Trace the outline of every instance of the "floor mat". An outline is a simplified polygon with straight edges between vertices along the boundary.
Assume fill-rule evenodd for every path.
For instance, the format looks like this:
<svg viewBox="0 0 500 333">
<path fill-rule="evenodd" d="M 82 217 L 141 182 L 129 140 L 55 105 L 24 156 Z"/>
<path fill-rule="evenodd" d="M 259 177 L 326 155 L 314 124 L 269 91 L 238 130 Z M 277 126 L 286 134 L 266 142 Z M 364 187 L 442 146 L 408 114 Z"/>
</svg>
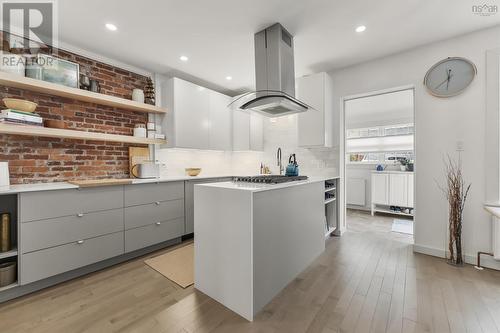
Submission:
<svg viewBox="0 0 500 333">
<path fill-rule="evenodd" d="M 394 219 L 392 226 L 392 232 L 404 233 L 405 234 L 413 234 L 413 222 L 412 220 Z"/>
<path fill-rule="evenodd" d="M 182 287 L 182 288 L 186 288 L 194 283 L 194 242 L 174 250 L 159 256 L 144 261 L 146 264 L 164 276 Z"/>
</svg>

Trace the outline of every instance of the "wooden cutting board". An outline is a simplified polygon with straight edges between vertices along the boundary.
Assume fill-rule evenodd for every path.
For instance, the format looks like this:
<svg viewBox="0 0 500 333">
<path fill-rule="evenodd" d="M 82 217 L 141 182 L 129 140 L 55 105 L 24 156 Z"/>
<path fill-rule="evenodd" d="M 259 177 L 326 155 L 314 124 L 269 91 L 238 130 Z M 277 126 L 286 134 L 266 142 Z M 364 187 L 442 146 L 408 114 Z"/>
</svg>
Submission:
<svg viewBox="0 0 500 333">
<path fill-rule="evenodd" d="M 151 159 L 150 158 L 149 152 L 150 154 L 149 148 L 145 147 L 129 147 L 129 169 L 130 177 L 133 178 L 132 173 L 132 167 L 137 164 Z"/>
<path fill-rule="evenodd" d="M 98 179 L 96 180 L 80 180 L 68 181 L 68 183 L 79 186 L 79 187 L 84 188 L 92 187 L 105 186 L 106 186 L 131 184 L 133 179 Z"/>
</svg>

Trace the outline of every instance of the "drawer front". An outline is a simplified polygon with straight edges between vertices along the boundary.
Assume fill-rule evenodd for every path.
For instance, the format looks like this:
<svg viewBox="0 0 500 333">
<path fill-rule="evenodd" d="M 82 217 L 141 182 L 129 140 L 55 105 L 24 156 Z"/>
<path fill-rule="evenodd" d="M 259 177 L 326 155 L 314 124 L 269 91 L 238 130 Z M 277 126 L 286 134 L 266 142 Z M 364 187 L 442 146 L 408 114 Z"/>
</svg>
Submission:
<svg viewBox="0 0 500 333">
<path fill-rule="evenodd" d="M 180 218 L 172 220 L 153 224 L 125 231 L 125 251 L 128 252 L 143 248 L 182 236 L 184 231 L 184 218 Z"/>
<path fill-rule="evenodd" d="M 113 210 L 97 212 L 80 215 L 76 215 L 64 217 L 24 223 L 20 224 L 21 232 L 21 253 L 25 253 L 74 242 L 79 240 L 91 238 L 107 234 L 123 231 L 123 208 Z"/>
<path fill-rule="evenodd" d="M 26 284 L 69 271 L 110 258 L 123 254 L 124 250 L 123 236 L 123 232 L 119 232 L 112 234 L 98 237 L 86 240 L 80 244 L 76 242 L 26 254 L 21 257 L 21 270 L 20 272 L 21 284 Z"/>
<path fill-rule="evenodd" d="M 74 189 L 51 191 L 23 193 L 20 196 L 21 222 L 46 219 L 51 218 L 74 215 L 80 213 L 84 213 L 121 208 L 123 207 L 123 186 L 107 186 L 109 187 L 82 189 Z"/>
<path fill-rule="evenodd" d="M 128 207 L 125 208 L 125 229 L 129 229 L 152 224 L 158 222 L 170 220 L 183 217 L 184 215 L 184 199 L 177 199 L 179 200 L 164 201 L 160 201 L 151 204 Z"/>
<path fill-rule="evenodd" d="M 125 186 L 125 206 L 132 206 L 153 203 L 159 201 L 165 201 L 185 198 L 184 197 L 184 184 L 183 180 L 178 182 L 155 183 L 149 184 L 138 184 Z"/>
</svg>

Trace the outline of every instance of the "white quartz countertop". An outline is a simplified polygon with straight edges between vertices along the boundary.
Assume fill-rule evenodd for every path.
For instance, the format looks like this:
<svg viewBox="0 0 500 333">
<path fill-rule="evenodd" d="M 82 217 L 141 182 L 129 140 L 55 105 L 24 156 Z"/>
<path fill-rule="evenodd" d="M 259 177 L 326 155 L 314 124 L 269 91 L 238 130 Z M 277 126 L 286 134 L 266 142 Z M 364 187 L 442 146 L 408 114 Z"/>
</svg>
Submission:
<svg viewBox="0 0 500 333">
<path fill-rule="evenodd" d="M 22 193 L 26 192 L 49 191 L 53 190 L 76 189 L 80 187 L 66 182 L 52 182 L 50 183 L 24 184 L 15 185 L 11 185 L 7 187 L 0 187 L 0 195 Z M 219 178 L 234 177 L 229 175 L 208 175 L 204 176 L 171 176 L 158 178 L 146 179 L 133 179 L 132 184 L 145 184 L 149 183 L 170 182 L 174 181 L 197 180 Z M 105 186 L 111 186 L 109 185 L 102 185 Z"/>
<path fill-rule="evenodd" d="M 310 177 L 306 180 L 298 181 L 293 181 L 275 184 L 250 183 L 248 182 L 221 182 L 215 183 L 199 184 L 195 186 L 200 186 L 216 188 L 220 188 L 232 190 L 237 190 L 255 192 L 259 192 L 263 191 L 274 190 L 291 187 L 298 186 L 318 182 L 322 182 L 333 179 L 337 179 L 340 177 L 336 176 L 331 177 L 325 176 L 327 177 Z"/>
<path fill-rule="evenodd" d="M 496 206 L 492 206 L 486 205 L 485 204 L 484 209 L 492 215 L 498 218 L 500 218 L 500 207 Z"/>
<path fill-rule="evenodd" d="M 53 182 L 51 183 L 23 184 L 15 185 L 11 185 L 7 187 L 0 187 L 0 195 L 22 193 L 26 192 L 49 191 L 53 190 L 76 189 L 80 187 L 66 182 Z M 132 184 L 130 185 L 139 184 L 170 182 L 177 181 L 198 180 L 218 178 L 238 177 L 235 175 L 202 175 L 198 176 L 170 176 L 158 178 L 146 179 L 133 179 Z M 310 177 L 306 182 L 292 182 L 283 184 L 267 185 L 271 189 L 279 188 L 277 186 L 283 185 L 283 187 L 297 185 L 299 184 L 289 184 L 292 183 L 302 183 L 314 181 L 322 181 L 330 179 L 338 179 L 338 176 L 326 177 Z M 262 186 L 264 184 L 256 184 L 242 183 L 249 188 L 254 187 Z M 256 191 L 261 190 L 265 190 L 264 188 L 258 189 L 257 187 Z M 227 184 L 231 184 L 231 182 L 224 182 Z M 105 186 L 113 186 L 111 185 L 102 185 Z"/>
</svg>

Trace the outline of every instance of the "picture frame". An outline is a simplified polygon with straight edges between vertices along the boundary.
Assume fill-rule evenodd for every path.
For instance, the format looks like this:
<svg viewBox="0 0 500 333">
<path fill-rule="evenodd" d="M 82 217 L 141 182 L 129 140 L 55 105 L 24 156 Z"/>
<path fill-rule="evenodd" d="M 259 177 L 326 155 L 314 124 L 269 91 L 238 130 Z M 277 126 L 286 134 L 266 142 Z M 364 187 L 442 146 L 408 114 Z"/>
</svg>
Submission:
<svg viewBox="0 0 500 333">
<path fill-rule="evenodd" d="M 37 63 L 43 68 L 42 73 L 42 80 L 45 81 L 70 87 L 75 88 L 79 88 L 79 64 L 66 60 L 49 55 L 39 53 L 36 58 Z"/>
</svg>

